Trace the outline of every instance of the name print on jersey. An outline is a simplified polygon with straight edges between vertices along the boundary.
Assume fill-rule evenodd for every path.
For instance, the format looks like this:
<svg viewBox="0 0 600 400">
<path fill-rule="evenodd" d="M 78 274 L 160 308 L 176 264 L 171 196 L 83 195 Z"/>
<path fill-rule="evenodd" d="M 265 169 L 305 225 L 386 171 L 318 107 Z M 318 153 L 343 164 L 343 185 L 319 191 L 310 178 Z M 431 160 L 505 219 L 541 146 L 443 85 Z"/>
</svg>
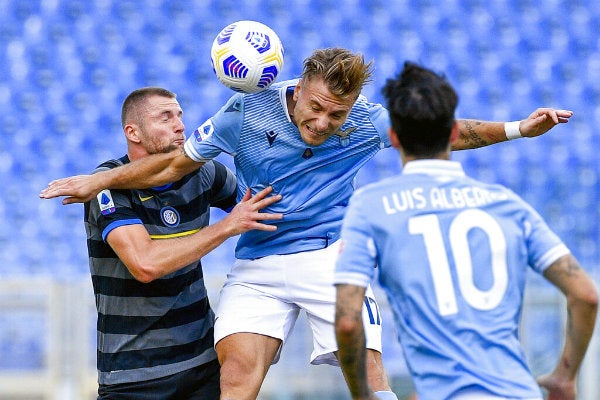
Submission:
<svg viewBox="0 0 600 400">
<path fill-rule="evenodd" d="M 389 195 L 382 196 L 382 203 L 386 214 L 390 215 L 410 209 L 422 209 L 426 208 L 435 209 L 450 209 L 471 208 L 478 207 L 498 201 L 504 200 L 507 198 L 506 194 L 493 192 L 477 187 L 468 186 L 461 188 L 426 188 L 419 187 L 392 193 Z"/>
</svg>

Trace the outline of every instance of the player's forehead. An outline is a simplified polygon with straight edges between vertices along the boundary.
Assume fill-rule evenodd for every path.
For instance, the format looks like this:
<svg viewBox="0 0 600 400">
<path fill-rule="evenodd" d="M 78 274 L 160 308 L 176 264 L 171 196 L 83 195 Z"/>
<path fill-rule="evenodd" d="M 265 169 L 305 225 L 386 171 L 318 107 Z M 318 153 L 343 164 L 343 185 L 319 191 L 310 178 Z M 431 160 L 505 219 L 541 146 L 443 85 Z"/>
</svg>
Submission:
<svg viewBox="0 0 600 400">
<path fill-rule="evenodd" d="M 354 97 L 350 96 L 339 96 L 331 92 L 327 83 L 322 77 L 313 77 L 309 79 L 305 79 L 302 81 L 303 89 L 302 94 L 306 96 L 306 101 L 316 104 L 324 108 L 330 109 L 333 111 L 349 111 L 352 107 L 354 103 Z"/>
<path fill-rule="evenodd" d="M 162 114 L 168 112 L 177 114 L 181 114 L 183 112 L 179 103 L 176 98 L 158 95 L 152 95 L 145 99 L 147 100 L 140 107 L 149 114 L 153 115 Z"/>
</svg>

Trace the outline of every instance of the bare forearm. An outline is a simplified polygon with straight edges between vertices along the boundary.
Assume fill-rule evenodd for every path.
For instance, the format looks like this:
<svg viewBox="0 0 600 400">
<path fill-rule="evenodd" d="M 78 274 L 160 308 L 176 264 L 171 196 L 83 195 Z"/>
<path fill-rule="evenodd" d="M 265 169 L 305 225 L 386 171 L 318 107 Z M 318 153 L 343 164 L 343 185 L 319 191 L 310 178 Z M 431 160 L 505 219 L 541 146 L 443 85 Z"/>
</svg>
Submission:
<svg viewBox="0 0 600 400">
<path fill-rule="evenodd" d="M 361 328 L 363 324 L 359 324 L 354 335 L 337 335 L 339 349 L 338 354 L 341 367 L 350 391 L 354 399 L 355 398 L 369 397 L 369 390 L 367 382 L 366 359 L 366 352 L 364 332 Z"/>
<path fill-rule="evenodd" d="M 272 187 L 268 187 L 252 196 L 249 189 L 238 204 L 224 218 L 213 224 L 199 230 L 182 233 L 179 238 L 172 238 L 161 240 L 148 235 L 144 228 L 140 224 L 139 229 L 145 232 L 137 232 L 137 236 L 118 235 L 108 237 L 109 244 L 115 249 L 123 249 L 118 254 L 136 278 L 142 281 L 149 281 L 164 276 L 198 260 L 213 250 L 229 238 L 252 229 L 271 231 L 276 230 L 276 226 L 267 222 L 283 219 L 283 215 L 279 213 L 263 213 L 259 211 L 280 200 L 282 196 L 278 194 L 272 195 Z M 128 233 L 137 228 L 131 227 Z"/>
<path fill-rule="evenodd" d="M 560 359 L 553 374 L 563 380 L 574 380 L 576 376 L 586 351 L 594 329 L 598 305 L 598 294 L 594 282 L 571 254 L 568 254 L 559 258 L 544 272 L 544 276 L 561 290 L 567 299 L 567 323 L 565 335 L 565 341 Z"/>
<path fill-rule="evenodd" d="M 186 237 L 181 237 L 173 241 L 164 242 L 160 240 L 153 240 L 157 246 L 152 251 L 151 257 L 159 263 L 157 267 L 163 275 L 173 272 L 200 259 L 205 256 L 220 245 L 227 239 L 232 236 L 226 225 L 221 221 L 201 229 Z"/>
<path fill-rule="evenodd" d="M 183 169 L 182 164 L 179 160 L 186 157 L 182 151 L 179 150 L 168 153 L 164 153 L 148 156 L 125 165 L 119 168 L 115 168 L 99 173 L 98 181 L 98 185 L 102 184 L 101 188 L 118 189 L 140 189 L 154 187 L 164 185 L 178 180 L 195 168 L 199 168 L 201 164 L 194 165 L 195 163 L 191 159 Z"/>
<path fill-rule="evenodd" d="M 452 150 L 472 149 L 486 146 L 507 140 L 503 122 L 494 122 L 474 120 L 458 120 L 459 130 L 459 136 L 452 146 Z"/>
<path fill-rule="evenodd" d="M 350 392 L 353 399 L 368 399 L 372 393 L 368 385 L 366 361 L 366 348 L 364 328 L 362 317 L 362 300 L 364 297 L 364 288 L 351 285 L 337 285 L 336 311 L 335 318 L 335 332 L 338 345 L 338 359 Z"/>
<path fill-rule="evenodd" d="M 597 305 L 579 301 L 568 301 L 568 314 L 565 339 L 565 343 L 563 349 L 557 369 L 562 371 L 568 378 L 574 379 L 580 367 L 592 336 L 595 325 L 597 309 Z"/>
<path fill-rule="evenodd" d="M 496 122 L 473 120 L 458 120 L 459 136 L 452 146 L 453 150 L 458 150 L 478 148 L 501 142 L 508 140 L 506 131 L 507 125 L 503 122 Z M 567 123 L 574 113 L 569 110 L 558 110 L 550 108 L 538 108 L 523 120 L 515 121 L 516 125 L 512 126 L 508 126 L 511 138 L 524 137 L 536 137 L 544 134 L 558 124 Z"/>
</svg>

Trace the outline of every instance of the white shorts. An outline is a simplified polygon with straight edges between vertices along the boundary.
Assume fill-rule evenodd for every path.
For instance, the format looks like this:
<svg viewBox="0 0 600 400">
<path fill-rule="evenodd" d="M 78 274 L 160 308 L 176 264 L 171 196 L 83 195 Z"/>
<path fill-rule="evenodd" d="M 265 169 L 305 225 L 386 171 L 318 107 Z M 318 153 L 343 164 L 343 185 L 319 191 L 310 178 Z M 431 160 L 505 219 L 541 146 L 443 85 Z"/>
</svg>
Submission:
<svg viewBox="0 0 600 400">
<path fill-rule="evenodd" d="M 502 397 L 489 394 L 489 393 L 476 390 L 472 390 L 470 391 L 466 391 L 456 395 L 452 397 L 452 400 L 510 400 L 515 398 Z M 541 398 L 533 398 L 531 399 L 521 399 L 524 400 L 544 400 Z"/>
<path fill-rule="evenodd" d="M 313 335 L 313 350 L 310 360 L 311 364 L 322 364 L 339 365 L 333 352 L 338 350 L 334 329 L 336 290 L 333 282 L 335 265 L 339 245 L 339 241 L 327 248 L 287 255 L 275 255 L 253 260 L 237 260 L 229 273 L 222 289 L 216 311 L 215 334 L 215 343 L 231 334 L 245 332 L 255 333 L 280 339 L 284 345 L 293 327 L 301 310 L 305 311 Z M 381 317 L 372 289 L 368 286 L 363 311 L 367 348 L 381 352 Z M 277 363 L 281 350 L 281 346 L 273 362 Z"/>
</svg>

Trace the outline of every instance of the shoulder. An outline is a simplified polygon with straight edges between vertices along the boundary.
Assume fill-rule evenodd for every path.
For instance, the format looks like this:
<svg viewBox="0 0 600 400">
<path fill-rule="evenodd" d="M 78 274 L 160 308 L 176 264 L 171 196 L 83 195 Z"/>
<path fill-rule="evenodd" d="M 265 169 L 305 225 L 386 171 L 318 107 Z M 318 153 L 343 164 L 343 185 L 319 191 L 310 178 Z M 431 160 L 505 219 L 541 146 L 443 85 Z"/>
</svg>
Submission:
<svg viewBox="0 0 600 400">
<path fill-rule="evenodd" d="M 193 175 L 199 177 L 202 181 L 221 187 L 227 182 L 237 183 L 235 173 L 229 168 L 225 165 L 218 161 L 214 160 L 210 160 L 204 164 L 201 168 L 191 173 Z"/>
<path fill-rule="evenodd" d="M 94 169 L 92 173 L 95 173 L 104 170 L 112 169 L 123 165 L 129 163 L 129 159 L 126 154 L 124 156 L 118 159 L 114 159 L 108 160 L 100 164 Z"/>
<path fill-rule="evenodd" d="M 390 123 L 389 120 L 389 114 L 386 108 L 382 104 L 369 102 L 365 96 L 360 95 L 353 107 L 349 116 L 348 121 L 350 124 L 359 125 L 366 128 L 372 129 L 377 132 L 382 141 L 388 146 L 389 139 L 387 134 Z"/>
</svg>

